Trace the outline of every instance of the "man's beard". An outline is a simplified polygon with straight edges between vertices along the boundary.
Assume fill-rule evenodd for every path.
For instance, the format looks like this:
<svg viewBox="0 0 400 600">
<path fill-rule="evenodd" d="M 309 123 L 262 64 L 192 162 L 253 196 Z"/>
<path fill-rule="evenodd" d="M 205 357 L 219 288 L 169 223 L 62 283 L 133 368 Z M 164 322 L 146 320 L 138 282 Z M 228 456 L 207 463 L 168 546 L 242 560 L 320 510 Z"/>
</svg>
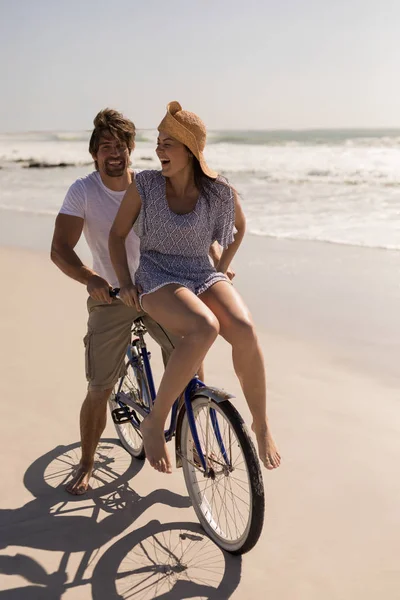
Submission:
<svg viewBox="0 0 400 600">
<path fill-rule="evenodd" d="M 128 164 L 126 160 L 123 159 L 119 162 L 122 164 L 118 165 L 113 165 L 108 163 L 110 162 L 106 161 L 105 161 L 104 165 L 104 169 L 107 176 L 112 177 L 121 177 L 125 172 L 128 166 Z"/>
</svg>

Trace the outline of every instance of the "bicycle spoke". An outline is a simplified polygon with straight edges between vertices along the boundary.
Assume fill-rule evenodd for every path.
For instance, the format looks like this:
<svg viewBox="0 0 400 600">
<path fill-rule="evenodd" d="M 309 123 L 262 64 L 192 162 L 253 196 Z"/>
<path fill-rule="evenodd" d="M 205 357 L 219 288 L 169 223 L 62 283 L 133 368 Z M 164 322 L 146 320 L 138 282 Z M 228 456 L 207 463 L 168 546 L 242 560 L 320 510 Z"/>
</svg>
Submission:
<svg viewBox="0 0 400 600">
<path fill-rule="evenodd" d="M 242 521 L 242 525 L 244 526 L 246 525 L 246 521 L 243 517 L 241 512 L 238 507 L 234 503 L 234 512 L 236 510 Z M 229 481 L 230 491 L 231 495 L 233 495 L 231 481 Z M 237 520 L 235 516 L 235 518 L 235 523 Z"/>
<path fill-rule="evenodd" d="M 145 381 L 145 375 L 128 361 L 125 366 L 125 372 L 121 381 L 117 383 L 114 389 L 114 394 L 122 393 L 129 397 L 136 402 L 141 402 L 143 395 L 141 391 L 141 385 L 139 381 Z M 134 424 L 131 422 L 117 423 L 115 425 L 118 435 L 123 446 L 130 454 L 137 458 L 144 458 L 143 442 L 140 430 L 136 428 Z M 136 421 L 140 423 L 142 418 L 138 412 L 135 412 L 133 408 L 117 401 L 114 396 L 110 400 L 110 409 L 127 407 L 130 412 L 132 410 L 134 413 L 132 417 Z"/>
<path fill-rule="evenodd" d="M 200 586 L 217 589 L 225 569 L 225 560 L 214 544 L 206 537 L 198 534 L 186 536 L 183 530 L 166 530 L 140 541 L 129 554 L 125 556 L 114 578 L 118 597 L 125 600 L 132 599 L 145 600 L 170 594 L 175 585 L 180 581 Z"/>
<path fill-rule="evenodd" d="M 218 493 L 220 497 L 221 501 L 221 505 L 219 517 L 218 521 L 220 521 L 220 515 L 222 510 L 224 510 L 226 511 L 225 516 L 227 528 L 228 531 L 229 529 L 227 515 L 226 513 L 228 513 L 230 517 L 231 515 L 229 509 L 226 502 L 222 497 L 221 493 L 218 487 L 219 486 L 216 486 L 216 490 Z M 225 490 L 225 485 L 224 488 Z"/>
</svg>

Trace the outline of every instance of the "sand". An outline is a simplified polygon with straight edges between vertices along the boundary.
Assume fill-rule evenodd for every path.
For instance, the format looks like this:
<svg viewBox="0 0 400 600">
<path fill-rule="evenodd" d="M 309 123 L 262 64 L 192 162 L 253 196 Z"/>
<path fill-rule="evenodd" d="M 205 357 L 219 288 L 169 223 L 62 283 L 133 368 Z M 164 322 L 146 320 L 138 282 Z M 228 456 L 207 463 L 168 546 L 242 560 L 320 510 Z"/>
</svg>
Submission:
<svg viewBox="0 0 400 600">
<path fill-rule="evenodd" d="M 159 475 L 146 464 L 135 464 L 118 444 L 113 425 L 109 421 L 97 455 L 97 473 L 92 492 L 85 498 L 72 498 L 63 491 L 64 483 L 79 455 L 78 414 L 85 390 L 82 344 L 86 320 L 85 289 L 57 271 L 44 252 L 5 247 L 0 249 L 0 271 L 3 284 L 1 306 L 1 421 L 0 598 L 26 599 L 201 598 L 270 598 L 274 600 L 396 600 L 400 593 L 400 481 L 398 474 L 400 447 L 399 373 L 398 254 L 315 243 L 280 242 L 249 237 L 236 261 L 237 285 L 252 309 L 268 364 L 270 420 L 283 457 L 282 467 L 274 473 L 263 471 L 267 503 L 265 527 L 257 547 L 241 558 L 225 555 L 202 534 L 188 499 L 181 471 L 176 469 L 171 477 Z M 210 352 L 206 365 L 207 381 L 236 393 L 235 403 L 247 420 L 249 414 L 232 369 L 228 346 L 220 339 Z M 186 569 L 181 573 L 168 567 L 183 546 Z M 153 366 L 159 374 L 161 367 L 159 353 L 153 348 Z"/>
</svg>

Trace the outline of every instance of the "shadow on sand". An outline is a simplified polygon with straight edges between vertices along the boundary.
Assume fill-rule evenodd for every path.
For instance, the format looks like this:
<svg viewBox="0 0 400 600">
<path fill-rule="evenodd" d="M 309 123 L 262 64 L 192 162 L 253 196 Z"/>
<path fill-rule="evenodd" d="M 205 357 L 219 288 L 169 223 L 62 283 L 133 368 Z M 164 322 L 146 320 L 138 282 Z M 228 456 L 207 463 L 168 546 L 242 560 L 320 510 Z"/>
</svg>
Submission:
<svg viewBox="0 0 400 600">
<path fill-rule="evenodd" d="M 152 505 L 158 503 L 179 508 L 191 506 L 188 498 L 164 489 L 156 490 L 144 497 L 139 496 L 129 484 L 143 466 L 143 462 L 134 460 L 114 439 L 102 439 L 97 451 L 91 491 L 83 497 L 68 495 L 64 490 L 66 482 L 71 478 L 79 460 L 79 443 L 58 447 L 34 461 L 25 473 L 24 485 L 36 498 L 19 509 L 0 510 L 0 548 L 3 552 L 9 546 L 60 552 L 62 556 L 57 571 L 51 574 L 35 559 L 22 553 L 0 555 L 0 574 L 21 576 L 29 585 L 0 591 L 0 599 L 15 600 L 59 600 L 67 589 L 83 586 L 92 586 L 81 593 L 83 597 L 98 600 L 159 598 L 168 599 L 198 598 L 215 599 L 229 598 L 240 581 L 241 559 L 224 553 L 205 535 L 197 523 L 163 523 L 153 521 L 121 538 L 107 549 L 98 560 L 102 547 L 120 535 Z M 74 576 L 68 568 L 68 562 L 74 553 L 83 554 Z"/>
</svg>

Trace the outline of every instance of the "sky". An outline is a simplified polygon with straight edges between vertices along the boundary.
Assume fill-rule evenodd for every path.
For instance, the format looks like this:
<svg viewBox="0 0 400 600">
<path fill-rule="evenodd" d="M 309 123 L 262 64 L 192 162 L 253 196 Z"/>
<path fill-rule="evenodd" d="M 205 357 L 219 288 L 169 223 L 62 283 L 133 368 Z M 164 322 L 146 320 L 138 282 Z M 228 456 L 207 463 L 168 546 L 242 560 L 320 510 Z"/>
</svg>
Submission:
<svg viewBox="0 0 400 600">
<path fill-rule="evenodd" d="M 0 132 L 90 129 L 96 112 L 107 106 L 117 108 L 133 120 L 138 128 L 153 128 L 157 126 L 169 101 L 178 100 L 185 109 L 198 113 L 210 129 L 285 129 L 400 126 L 400 0 L 210 0 L 108 0 L 0 0 Z"/>
</svg>

